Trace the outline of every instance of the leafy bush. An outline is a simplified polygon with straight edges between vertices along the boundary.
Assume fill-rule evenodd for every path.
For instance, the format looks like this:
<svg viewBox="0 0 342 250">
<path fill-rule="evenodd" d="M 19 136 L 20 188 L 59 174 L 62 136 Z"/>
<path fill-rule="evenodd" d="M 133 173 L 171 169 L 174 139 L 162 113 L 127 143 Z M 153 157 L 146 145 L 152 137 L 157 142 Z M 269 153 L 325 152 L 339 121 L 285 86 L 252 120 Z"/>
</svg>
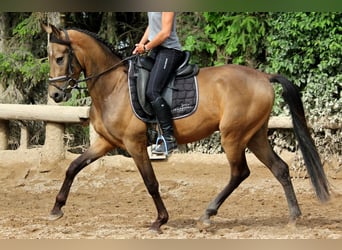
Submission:
<svg viewBox="0 0 342 250">
<path fill-rule="evenodd" d="M 201 24 L 195 23 L 195 30 L 199 30 L 199 32 L 187 32 L 187 33 L 184 43 L 184 49 L 197 53 L 205 51 L 211 59 L 206 64 L 201 66 L 218 65 L 228 63 L 247 64 L 245 65 L 254 64 L 250 60 L 255 58 L 258 54 L 262 52 L 262 38 L 265 34 L 265 24 L 263 20 L 264 13 L 236 13 L 232 12 L 228 13 L 218 12 L 205 12 L 204 11 Z"/>
<path fill-rule="evenodd" d="M 10 38 L 6 42 L 6 49 L 0 53 L 0 82 L 5 90 L 0 97 L 0 102 L 13 103 L 41 103 L 46 102 L 46 80 L 49 70 L 49 65 L 46 57 L 42 57 L 42 44 L 46 44 L 46 37 L 42 36 L 39 24 L 41 13 L 24 13 L 18 16 L 13 13 L 10 17 L 14 19 L 11 20 L 14 24 L 9 33 Z M 45 46 L 43 50 L 47 50 Z"/>
</svg>

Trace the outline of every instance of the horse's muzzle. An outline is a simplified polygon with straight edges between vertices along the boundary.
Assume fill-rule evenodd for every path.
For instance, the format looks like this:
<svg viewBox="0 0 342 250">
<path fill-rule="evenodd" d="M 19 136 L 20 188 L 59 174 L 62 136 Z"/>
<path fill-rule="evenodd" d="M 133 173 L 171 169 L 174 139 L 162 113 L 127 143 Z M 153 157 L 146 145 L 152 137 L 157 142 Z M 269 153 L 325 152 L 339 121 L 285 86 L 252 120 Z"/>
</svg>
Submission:
<svg viewBox="0 0 342 250">
<path fill-rule="evenodd" d="M 69 92 L 62 91 L 55 88 L 54 89 L 53 91 L 49 91 L 49 96 L 57 103 L 64 102 L 70 99 L 71 95 L 71 93 Z"/>
</svg>

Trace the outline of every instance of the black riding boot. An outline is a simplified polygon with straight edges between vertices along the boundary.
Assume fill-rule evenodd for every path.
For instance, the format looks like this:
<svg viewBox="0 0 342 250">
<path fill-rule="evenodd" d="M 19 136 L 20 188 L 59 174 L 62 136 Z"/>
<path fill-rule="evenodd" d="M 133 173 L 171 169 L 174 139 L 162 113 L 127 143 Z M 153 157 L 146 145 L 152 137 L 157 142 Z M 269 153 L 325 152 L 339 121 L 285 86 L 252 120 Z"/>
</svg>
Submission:
<svg viewBox="0 0 342 250">
<path fill-rule="evenodd" d="M 170 153 L 175 149 L 177 148 L 177 143 L 173 133 L 172 115 L 170 107 L 162 97 L 158 97 L 155 101 L 151 102 L 152 107 L 156 115 L 161 130 L 166 143 L 167 150 L 166 151 L 164 143 L 158 145 L 153 149 L 152 153 L 159 154 L 169 153 Z"/>
</svg>

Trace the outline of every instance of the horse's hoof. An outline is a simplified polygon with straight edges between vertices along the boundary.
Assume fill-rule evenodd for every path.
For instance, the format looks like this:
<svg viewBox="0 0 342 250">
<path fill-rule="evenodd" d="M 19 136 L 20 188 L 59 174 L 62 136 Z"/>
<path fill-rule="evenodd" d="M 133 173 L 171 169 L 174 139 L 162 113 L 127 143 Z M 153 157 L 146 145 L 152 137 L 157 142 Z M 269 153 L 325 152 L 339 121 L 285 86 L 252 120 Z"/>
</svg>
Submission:
<svg viewBox="0 0 342 250">
<path fill-rule="evenodd" d="M 297 219 L 290 219 L 288 223 L 287 222 L 287 227 L 291 229 L 295 229 L 297 224 L 297 222 L 299 218 L 295 218 Z"/>
<path fill-rule="evenodd" d="M 55 213 L 50 213 L 49 218 L 48 216 L 48 220 L 53 221 L 57 220 L 63 217 L 63 215 L 64 215 L 62 211 L 60 209 L 60 211 L 56 213 L 54 212 Z"/>
<path fill-rule="evenodd" d="M 202 230 L 205 229 L 210 228 L 212 225 L 212 223 L 209 218 L 204 218 L 203 216 L 198 220 L 197 225 L 198 229 Z"/>
<path fill-rule="evenodd" d="M 161 229 L 160 228 L 160 227 L 151 226 L 149 229 L 150 232 L 153 233 L 162 234 L 163 233 Z"/>
</svg>

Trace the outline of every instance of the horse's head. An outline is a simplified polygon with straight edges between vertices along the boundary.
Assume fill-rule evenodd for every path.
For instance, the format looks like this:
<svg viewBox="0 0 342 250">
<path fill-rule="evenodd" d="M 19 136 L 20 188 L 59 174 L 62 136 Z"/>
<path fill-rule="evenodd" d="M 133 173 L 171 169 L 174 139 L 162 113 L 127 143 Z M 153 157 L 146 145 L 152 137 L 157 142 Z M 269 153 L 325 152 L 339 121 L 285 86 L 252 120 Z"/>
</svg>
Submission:
<svg viewBox="0 0 342 250">
<path fill-rule="evenodd" d="M 71 96 L 71 90 L 76 84 L 82 70 L 81 66 L 74 52 L 70 38 L 68 32 L 65 30 L 61 30 L 52 25 L 41 24 L 43 30 L 45 30 L 49 35 L 48 51 L 48 55 L 50 67 L 48 92 L 50 97 L 56 102 L 60 102 L 68 100 Z"/>
</svg>

